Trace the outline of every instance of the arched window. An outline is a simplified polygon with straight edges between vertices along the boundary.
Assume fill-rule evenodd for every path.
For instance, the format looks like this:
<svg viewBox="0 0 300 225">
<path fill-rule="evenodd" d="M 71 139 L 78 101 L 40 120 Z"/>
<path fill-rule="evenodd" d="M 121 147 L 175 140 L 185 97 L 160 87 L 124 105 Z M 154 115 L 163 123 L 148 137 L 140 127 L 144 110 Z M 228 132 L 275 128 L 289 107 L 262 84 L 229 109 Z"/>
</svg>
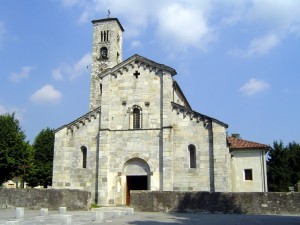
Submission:
<svg viewBox="0 0 300 225">
<path fill-rule="evenodd" d="M 139 108 L 134 108 L 133 111 L 133 129 L 137 129 L 141 128 L 140 124 L 141 126 L 140 119 L 140 115 L 141 113 Z"/>
<path fill-rule="evenodd" d="M 108 57 L 108 49 L 105 47 L 103 47 L 100 49 L 100 53 L 101 59 L 107 59 Z"/>
<path fill-rule="evenodd" d="M 188 146 L 190 161 L 190 168 L 196 168 L 196 150 L 195 146 L 191 144 L 191 145 Z"/>
<path fill-rule="evenodd" d="M 137 105 L 133 105 L 128 112 L 129 114 L 130 112 L 129 123 L 129 128 L 132 129 L 141 129 L 143 127 L 143 123 L 142 118 L 143 118 L 142 113 L 142 109 L 141 107 Z"/>
<path fill-rule="evenodd" d="M 85 146 L 81 146 L 82 158 L 82 168 L 86 168 L 87 160 L 87 148 Z"/>
</svg>

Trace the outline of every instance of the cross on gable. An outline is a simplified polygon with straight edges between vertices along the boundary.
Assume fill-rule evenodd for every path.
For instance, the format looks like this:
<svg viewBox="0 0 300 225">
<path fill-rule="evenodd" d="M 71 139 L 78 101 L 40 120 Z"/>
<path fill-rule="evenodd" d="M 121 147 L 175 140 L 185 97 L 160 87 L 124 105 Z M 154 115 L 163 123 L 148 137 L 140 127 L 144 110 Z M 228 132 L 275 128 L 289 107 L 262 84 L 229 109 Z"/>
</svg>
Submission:
<svg viewBox="0 0 300 225">
<path fill-rule="evenodd" d="M 136 72 L 132 74 L 135 76 L 136 76 L 137 79 L 140 74 L 138 71 L 134 71 Z"/>
</svg>

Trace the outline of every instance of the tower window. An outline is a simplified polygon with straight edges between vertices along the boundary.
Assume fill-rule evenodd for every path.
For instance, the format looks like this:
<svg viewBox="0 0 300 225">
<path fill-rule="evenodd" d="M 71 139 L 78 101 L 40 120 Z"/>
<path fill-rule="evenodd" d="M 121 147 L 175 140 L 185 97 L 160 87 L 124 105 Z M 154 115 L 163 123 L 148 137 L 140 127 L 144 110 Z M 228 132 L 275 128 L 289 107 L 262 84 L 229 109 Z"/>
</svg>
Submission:
<svg viewBox="0 0 300 225">
<path fill-rule="evenodd" d="M 138 108 L 134 108 L 133 111 L 133 129 L 137 129 L 141 128 L 140 125 L 140 110 Z"/>
<path fill-rule="evenodd" d="M 191 145 L 188 146 L 190 161 L 190 168 L 196 168 L 196 150 L 195 146 L 191 144 Z"/>
<path fill-rule="evenodd" d="M 85 146 L 81 146 L 82 158 L 82 168 L 86 168 L 87 160 L 87 148 Z"/>
<path fill-rule="evenodd" d="M 107 31 L 101 31 L 101 42 L 105 42 L 109 40 L 109 30 L 105 30 Z"/>
<path fill-rule="evenodd" d="M 101 59 L 107 59 L 108 57 L 108 49 L 105 47 L 103 47 L 100 49 Z"/>
</svg>

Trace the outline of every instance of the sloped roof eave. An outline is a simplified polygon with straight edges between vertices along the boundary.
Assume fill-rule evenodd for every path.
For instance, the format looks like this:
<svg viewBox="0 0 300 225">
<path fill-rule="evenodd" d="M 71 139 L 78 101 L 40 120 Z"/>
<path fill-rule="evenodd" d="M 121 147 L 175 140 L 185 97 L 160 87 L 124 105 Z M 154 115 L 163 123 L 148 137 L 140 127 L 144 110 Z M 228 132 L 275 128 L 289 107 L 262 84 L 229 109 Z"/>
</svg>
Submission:
<svg viewBox="0 0 300 225">
<path fill-rule="evenodd" d="M 226 127 L 224 128 L 228 128 L 228 124 L 225 123 L 212 117 L 200 113 L 191 109 L 189 109 L 185 107 L 174 102 L 171 102 L 172 107 L 179 108 L 186 111 L 186 112 L 193 113 L 198 116 L 202 118 L 205 118 L 210 120 L 220 125 Z"/>
<path fill-rule="evenodd" d="M 192 109 L 189 103 L 181 89 L 178 83 L 174 80 L 173 81 L 173 87 L 175 87 L 175 91 L 178 91 L 181 96 L 182 96 L 183 100 L 188 108 L 191 110 L 192 110 Z"/>
<path fill-rule="evenodd" d="M 90 111 L 87 113 L 81 116 L 69 123 L 61 126 L 53 131 L 55 132 L 53 133 L 56 133 L 61 130 L 65 128 L 66 127 L 72 126 L 73 125 L 85 119 L 89 116 L 93 116 L 91 115 L 95 113 L 100 113 L 101 111 L 101 106 L 98 107 L 94 109 L 95 110 Z"/>
</svg>

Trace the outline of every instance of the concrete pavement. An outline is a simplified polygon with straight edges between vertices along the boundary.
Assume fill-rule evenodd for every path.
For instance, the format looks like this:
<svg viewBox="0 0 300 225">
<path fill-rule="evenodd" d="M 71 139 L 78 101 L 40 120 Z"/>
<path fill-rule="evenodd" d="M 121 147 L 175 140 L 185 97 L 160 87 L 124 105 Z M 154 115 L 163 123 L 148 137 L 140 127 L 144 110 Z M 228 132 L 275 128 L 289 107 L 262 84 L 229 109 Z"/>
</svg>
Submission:
<svg viewBox="0 0 300 225">
<path fill-rule="evenodd" d="M 36 225 L 34 224 L 43 225 L 58 225 L 62 224 L 83 225 L 93 225 L 97 224 L 110 225 L 112 224 L 117 225 L 128 225 L 132 224 L 139 225 L 164 225 L 169 224 L 186 225 L 190 224 L 195 225 L 197 224 L 202 225 L 300 225 L 300 216 L 263 215 L 255 215 L 233 214 L 197 214 L 175 213 L 174 214 L 146 212 L 136 212 L 131 215 L 122 215 L 121 217 L 111 218 L 109 214 L 104 214 L 104 220 L 101 222 L 96 222 L 96 211 L 68 211 L 63 214 L 58 211 L 48 211 L 48 215 L 40 216 L 40 210 L 32 210 L 24 209 L 24 219 L 16 219 L 16 209 L 0 209 L 0 225 L 12 224 L 25 225 Z M 62 221 L 63 215 L 69 215 L 70 221 Z M 111 211 L 111 208 L 100 208 L 104 211 Z"/>
</svg>

